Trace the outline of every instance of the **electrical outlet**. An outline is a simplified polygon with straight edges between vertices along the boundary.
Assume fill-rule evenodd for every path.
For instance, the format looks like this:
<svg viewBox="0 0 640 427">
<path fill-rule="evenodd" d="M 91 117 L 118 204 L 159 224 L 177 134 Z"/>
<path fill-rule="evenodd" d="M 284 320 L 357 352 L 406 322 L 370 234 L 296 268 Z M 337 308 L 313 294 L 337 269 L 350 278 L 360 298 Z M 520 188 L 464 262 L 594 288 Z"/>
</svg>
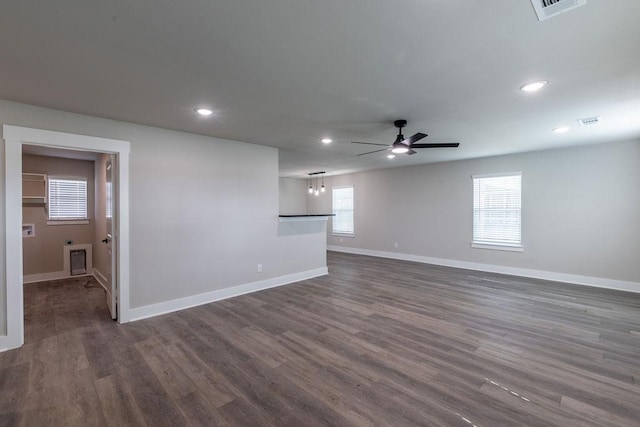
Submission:
<svg viewBox="0 0 640 427">
<path fill-rule="evenodd" d="M 262 268 L 263 268 L 262 264 L 257 264 L 257 272 L 262 272 Z"/>
<path fill-rule="evenodd" d="M 395 248 L 398 248 L 399 246 L 398 242 L 395 242 L 394 245 Z"/>
</svg>

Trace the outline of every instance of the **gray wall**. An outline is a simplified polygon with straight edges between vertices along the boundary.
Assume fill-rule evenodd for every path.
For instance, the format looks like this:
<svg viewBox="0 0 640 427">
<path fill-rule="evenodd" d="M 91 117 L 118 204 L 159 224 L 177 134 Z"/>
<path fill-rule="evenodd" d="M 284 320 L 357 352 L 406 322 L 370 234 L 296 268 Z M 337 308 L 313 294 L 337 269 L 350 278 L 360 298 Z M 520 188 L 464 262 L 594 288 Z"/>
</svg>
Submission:
<svg viewBox="0 0 640 427">
<path fill-rule="evenodd" d="M 284 215 L 307 214 L 307 181 L 305 180 L 292 178 L 279 178 L 279 213 Z"/>
<path fill-rule="evenodd" d="M 29 275 L 54 272 L 59 272 L 63 270 L 63 248 L 66 240 L 72 240 L 74 244 L 94 244 L 93 208 L 94 194 L 94 166 L 92 161 L 69 159 L 31 155 L 23 155 L 23 172 L 53 175 L 75 176 L 87 178 L 87 195 L 89 224 L 75 225 L 47 225 L 47 215 L 44 206 L 23 206 L 22 210 L 23 218 L 23 223 L 35 223 L 36 231 L 35 237 L 23 238 L 23 275 Z"/>
<path fill-rule="evenodd" d="M 325 183 L 330 186 L 353 185 L 355 190 L 355 238 L 341 238 L 328 234 L 328 245 L 407 254 L 635 282 L 640 281 L 640 142 L 622 142 L 487 158 L 382 170 L 325 178 Z M 472 226 L 472 175 L 522 171 L 523 244 L 525 252 L 521 253 L 471 248 Z M 310 212 L 331 209 L 331 196 L 323 198 L 308 197 Z M 429 155 L 426 150 L 417 155 Z"/>
<path fill-rule="evenodd" d="M 131 267 L 130 296 L 132 308 L 296 273 L 326 267 L 325 237 L 324 228 L 297 233 L 294 227 L 281 227 L 278 221 L 278 151 L 274 148 L 178 132 L 79 115 L 0 100 L 0 123 L 130 141 L 130 215 Z M 6 329 L 5 282 L 0 280 L 0 333 Z M 0 197 L 0 222 L 4 223 L 4 193 Z M 4 269 L 4 234 L 0 248 L 0 268 Z M 256 271 L 258 262 L 264 266 L 261 274 Z M 0 171 L 0 180 L 4 180 L 4 166 Z M 0 188 L 4 192 L 3 181 Z"/>
</svg>

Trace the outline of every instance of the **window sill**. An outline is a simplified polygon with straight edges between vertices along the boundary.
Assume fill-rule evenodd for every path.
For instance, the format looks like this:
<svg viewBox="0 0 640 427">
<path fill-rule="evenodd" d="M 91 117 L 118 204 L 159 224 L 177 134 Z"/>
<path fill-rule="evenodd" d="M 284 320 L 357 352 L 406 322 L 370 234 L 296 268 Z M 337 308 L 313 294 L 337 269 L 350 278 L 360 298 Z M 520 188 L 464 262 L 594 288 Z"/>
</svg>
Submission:
<svg viewBox="0 0 640 427">
<path fill-rule="evenodd" d="M 471 245 L 472 248 L 482 249 L 495 250 L 503 251 L 518 252 L 524 252 L 523 246 L 494 244 L 480 243 L 472 242 Z"/>
<path fill-rule="evenodd" d="M 355 238 L 355 234 L 353 233 L 333 233 L 332 231 L 331 235 L 337 237 L 344 237 Z"/>
<path fill-rule="evenodd" d="M 47 225 L 59 226 L 60 225 L 86 225 L 90 224 L 90 220 L 86 219 L 88 220 L 47 220 Z"/>
</svg>

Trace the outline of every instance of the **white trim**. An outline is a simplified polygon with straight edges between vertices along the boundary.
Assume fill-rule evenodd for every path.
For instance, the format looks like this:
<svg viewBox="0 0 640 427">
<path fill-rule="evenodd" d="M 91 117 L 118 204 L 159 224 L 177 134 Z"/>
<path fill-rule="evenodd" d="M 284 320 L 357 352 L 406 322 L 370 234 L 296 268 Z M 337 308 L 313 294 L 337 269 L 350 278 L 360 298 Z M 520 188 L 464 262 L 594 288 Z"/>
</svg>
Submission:
<svg viewBox="0 0 640 427">
<path fill-rule="evenodd" d="M 473 179 L 490 178 L 496 177 L 513 176 L 522 176 L 522 171 L 515 171 L 513 172 L 494 173 L 488 174 L 477 174 L 471 175 L 472 180 Z"/>
<path fill-rule="evenodd" d="M 11 338 L 12 337 L 6 336 L 0 336 L 0 353 L 12 349 L 13 349 L 20 346 L 16 346 L 15 344 Z"/>
<path fill-rule="evenodd" d="M 119 234 L 117 241 L 118 247 L 119 323 L 130 321 L 129 308 L 129 278 L 130 274 L 129 225 L 129 163 L 130 143 L 126 141 L 65 133 L 8 125 L 4 124 L 3 131 L 5 154 L 5 260 L 7 336 L 2 338 L 2 348 L 19 348 L 24 342 L 22 254 L 22 144 L 26 144 L 84 151 L 115 154 L 119 162 L 118 208 Z"/>
<path fill-rule="evenodd" d="M 594 287 L 640 293 L 640 282 L 625 281 L 587 276 L 522 268 L 463 261 L 390 252 L 328 245 L 326 250 L 333 251 L 409 261 L 466 269 L 540 279 Z"/>
<path fill-rule="evenodd" d="M 520 252 L 524 252 L 523 246 L 517 245 L 505 245 L 485 243 L 473 242 L 471 244 L 472 248 L 482 249 L 495 250 L 503 251 Z"/>
<path fill-rule="evenodd" d="M 133 321 L 169 313 L 242 295 L 309 279 L 328 274 L 328 267 L 323 267 L 315 269 L 264 280 L 212 291 L 200 294 L 136 308 L 130 309 L 130 320 Z"/>
<path fill-rule="evenodd" d="M 49 226 L 55 226 L 76 225 L 87 225 L 91 224 L 89 219 L 71 220 L 66 219 L 54 220 L 48 219 L 46 223 Z"/>
<path fill-rule="evenodd" d="M 94 276 L 90 273 L 71 276 L 68 272 L 62 271 L 58 272 L 52 272 L 35 274 L 31 275 L 27 275 L 23 276 L 23 285 L 29 284 L 57 280 L 67 279 L 71 279 L 83 277 L 87 277 Z"/>
<path fill-rule="evenodd" d="M 5 267 L 6 305 L 6 334 L 0 347 L 7 349 L 20 347 L 24 341 L 23 286 L 23 257 L 21 232 L 22 212 L 22 144 L 17 137 L 12 138 L 11 132 L 4 124 L 3 129 L 5 159 Z"/>
<path fill-rule="evenodd" d="M 83 181 L 88 184 L 88 178 L 85 176 L 62 175 L 47 175 L 47 179 L 48 181 L 52 179 L 57 180 L 70 180 Z"/>
<path fill-rule="evenodd" d="M 93 276 L 100 285 L 100 286 L 104 288 L 105 291 L 110 292 L 107 288 L 107 279 L 100 271 L 95 268 L 93 270 Z"/>
<path fill-rule="evenodd" d="M 23 284 L 27 284 L 54 280 L 58 280 L 73 277 L 66 271 L 59 271 L 57 272 L 51 272 L 26 275 L 23 276 Z M 77 277 L 79 276 L 72 276 Z"/>
<path fill-rule="evenodd" d="M 97 269 L 93 269 L 92 273 L 71 276 L 65 271 L 42 273 L 27 275 L 23 276 L 23 284 L 27 284 L 50 281 L 55 280 L 70 279 L 82 277 L 87 277 L 91 276 L 95 278 L 98 283 L 106 290 L 106 279 Z"/>
<path fill-rule="evenodd" d="M 329 216 L 305 216 L 303 217 L 279 217 L 279 222 L 298 222 L 319 221 L 328 221 Z"/>
</svg>

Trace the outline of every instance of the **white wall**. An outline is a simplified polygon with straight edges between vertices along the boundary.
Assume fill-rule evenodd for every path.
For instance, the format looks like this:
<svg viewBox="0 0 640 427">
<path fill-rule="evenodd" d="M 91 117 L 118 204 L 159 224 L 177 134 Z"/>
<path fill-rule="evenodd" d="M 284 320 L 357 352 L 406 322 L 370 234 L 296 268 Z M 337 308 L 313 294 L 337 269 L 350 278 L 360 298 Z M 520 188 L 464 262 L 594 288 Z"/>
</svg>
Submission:
<svg viewBox="0 0 640 427">
<path fill-rule="evenodd" d="M 415 255 L 443 259 L 561 273 L 640 283 L 640 143 L 636 141 L 543 151 L 496 157 L 382 170 L 325 178 L 329 186 L 353 185 L 355 190 L 355 238 L 338 238 L 329 234 L 328 242 L 331 246 Z M 472 224 L 472 174 L 522 171 L 524 253 L 509 252 L 471 248 Z M 311 212 L 331 209 L 331 197 L 318 198 L 308 197 Z M 429 155 L 426 150 L 418 155 Z"/>
<path fill-rule="evenodd" d="M 325 227 L 299 233 L 290 229 L 283 230 L 278 221 L 278 151 L 273 148 L 102 119 L 4 101 L 0 101 L 0 123 L 130 141 L 130 222 L 131 258 L 130 301 L 133 309 L 241 285 L 326 268 Z M 0 336 L 6 329 L 5 282 L 3 278 L 0 287 Z M 0 199 L 0 220 L 4 223 L 5 209 L 3 195 Z M 4 236 L 0 250 L 0 268 L 4 269 Z M 263 272 L 257 273 L 257 264 L 263 264 Z M 3 192 L 5 183 L 0 183 Z"/>
</svg>

